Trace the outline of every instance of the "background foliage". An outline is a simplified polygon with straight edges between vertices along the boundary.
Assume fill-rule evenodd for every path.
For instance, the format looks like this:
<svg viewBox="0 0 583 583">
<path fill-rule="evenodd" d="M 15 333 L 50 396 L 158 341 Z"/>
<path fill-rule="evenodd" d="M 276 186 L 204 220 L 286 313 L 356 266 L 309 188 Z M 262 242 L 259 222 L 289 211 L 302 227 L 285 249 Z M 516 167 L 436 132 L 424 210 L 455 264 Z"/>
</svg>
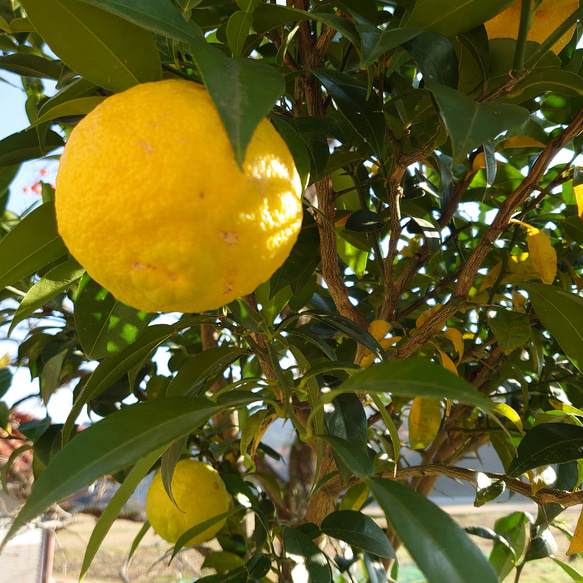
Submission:
<svg viewBox="0 0 583 583">
<path fill-rule="evenodd" d="M 553 555 L 553 524 L 563 508 L 582 503 L 583 414 L 582 181 L 576 162 L 583 146 L 582 50 L 576 48 L 577 34 L 558 56 L 548 49 L 583 13 L 579 9 L 543 43 L 487 38 L 483 24 L 511 4 L 511 0 L 397 0 L 289 1 L 286 6 L 259 0 L 0 0 L 0 68 L 22 76 L 30 128 L 0 141 L 0 200 L 5 209 L 10 184 L 23 161 L 57 154 L 75 123 L 108 95 L 140 83 L 176 76 L 204 83 L 217 104 L 239 163 L 256 123 L 267 114 L 289 145 L 306 188 L 304 227 L 288 262 L 254 293 L 212 313 L 158 318 L 120 304 L 68 255 L 55 226 L 52 187 L 44 184 L 42 202 L 19 217 L 5 210 L 0 219 L 0 282 L 5 332 L 26 328 L 15 365 L 28 367 L 45 404 L 64 385 L 74 390 L 74 404 L 63 426 L 46 419 L 23 423 L 19 429 L 33 445 L 35 484 L 9 535 L 104 474 L 113 476 L 123 484 L 98 522 L 85 556 L 85 571 L 118 512 L 142 478 L 159 465 L 167 482 L 180 455 L 192 455 L 218 467 L 235 502 L 219 535 L 221 568 L 212 582 L 261 580 L 268 576 L 321 583 L 353 576 L 363 563 L 369 576 L 399 578 L 394 549 L 404 544 L 430 583 L 495 582 L 511 574 L 517 582 L 525 562 Z M 489 559 L 480 552 L 467 534 L 427 498 L 440 475 L 475 484 L 477 506 L 495 500 L 506 488 L 539 503 L 539 516 L 531 523 L 523 513 L 497 522 L 496 532 L 480 528 L 471 533 L 494 541 Z M 292 423 L 298 439 L 289 457 L 287 482 L 271 468 L 279 454 L 260 439 L 276 418 Z M 458 465 L 490 441 L 506 471 L 500 474 L 476 472 Z M 321 534 L 342 542 L 352 552 L 333 558 L 320 549 Z M 374 499 L 386 514 L 386 534 L 361 510 Z M 12 440 L 9 407 L 0 401 L 2 438 Z M 76 421 L 84 407 L 99 421 L 77 434 Z M 159 374 L 156 360 L 160 350 L 170 351 L 170 377 Z M 0 369 L 0 397 L 10 388 L 10 368 Z M 57 94 L 45 97 L 42 79 L 57 80 Z M 556 560 L 572 580 L 583 581 L 574 567 Z M 31 447 L 16 450 L 2 471 L 3 480 L 17 457 Z M 420 462 L 411 468 L 406 461 L 410 449 L 420 451 Z M 571 551 L 583 550 L 578 528 Z M 173 552 L 199 528 L 193 525 Z M 250 535 L 244 517 L 254 517 Z"/>
</svg>

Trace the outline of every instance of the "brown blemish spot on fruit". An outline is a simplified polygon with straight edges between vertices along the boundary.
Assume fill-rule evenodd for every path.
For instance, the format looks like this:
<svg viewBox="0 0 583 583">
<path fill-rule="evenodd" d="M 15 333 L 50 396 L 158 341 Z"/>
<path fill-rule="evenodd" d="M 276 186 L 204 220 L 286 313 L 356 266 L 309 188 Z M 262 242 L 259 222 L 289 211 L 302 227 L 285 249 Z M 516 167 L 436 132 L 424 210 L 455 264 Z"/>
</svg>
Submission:
<svg viewBox="0 0 583 583">
<path fill-rule="evenodd" d="M 200 199 L 203 199 L 204 197 L 204 191 L 200 191 L 199 196 Z"/>
<path fill-rule="evenodd" d="M 223 292 L 223 295 L 230 294 L 228 293 L 232 292 L 233 286 L 233 284 L 230 280 L 228 283 L 227 281 L 225 288 Z"/>
<path fill-rule="evenodd" d="M 174 280 L 173 281 L 177 279 L 177 275 L 174 273 L 170 272 L 168 275 L 170 280 Z"/>
<path fill-rule="evenodd" d="M 230 247 L 238 241 L 238 236 L 237 232 L 235 232 L 221 231 L 220 234 L 221 237 Z"/>
<path fill-rule="evenodd" d="M 219 485 L 216 481 L 215 483 L 214 481 L 213 486 L 215 490 L 219 490 Z"/>
<path fill-rule="evenodd" d="M 153 265 L 149 264 L 143 264 L 137 261 L 133 263 L 133 269 L 136 271 L 142 271 L 146 269 L 151 269 L 155 270 L 156 269 Z"/>
</svg>

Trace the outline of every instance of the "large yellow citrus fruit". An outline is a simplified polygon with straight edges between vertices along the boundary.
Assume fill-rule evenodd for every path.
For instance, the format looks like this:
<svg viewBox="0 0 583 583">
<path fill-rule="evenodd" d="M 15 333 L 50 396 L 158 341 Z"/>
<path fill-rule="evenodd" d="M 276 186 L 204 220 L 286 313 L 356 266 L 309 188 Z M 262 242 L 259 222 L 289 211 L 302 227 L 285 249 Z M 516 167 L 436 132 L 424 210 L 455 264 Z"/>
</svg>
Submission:
<svg viewBox="0 0 583 583">
<path fill-rule="evenodd" d="M 89 275 L 121 301 L 147 312 L 163 311 L 198 312 L 214 309 L 255 290 L 258 285 L 268 280 L 288 256 L 298 236 L 302 221 L 301 187 L 294 163 L 286 144 L 268 120 L 261 120 L 249 144 L 242 173 L 236 164 L 228 136 L 210 96 L 202 86 L 193 82 L 174 79 L 142 84 L 107 98 L 77 125 L 66 144 L 56 180 L 56 211 L 59 231 L 71 254 L 83 265 Z"/>
<path fill-rule="evenodd" d="M 526 40 L 542 43 L 579 7 L 579 2 L 571 0 L 544 0 L 534 14 L 528 35 Z M 505 38 L 517 39 L 518 35 L 521 9 L 521 0 L 517 0 L 512 5 L 492 19 L 485 23 L 488 39 Z M 575 30 L 575 25 L 552 46 L 551 50 L 557 54 L 566 46 L 572 37 Z"/>
<path fill-rule="evenodd" d="M 174 543 L 189 529 L 227 511 L 230 505 L 230 498 L 223 481 L 217 471 L 209 465 L 199 461 L 184 459 L 176 464 L 171 484 L 172 493 L 179 509 L 173 504 L 164 488 L 160 473 L 156 474 L 148 490 L 146 500 L 146 509 L 148 520 L 156 533 L 169 542 Z M 221 528 L 226 520 L 222 520 L 193 538 L 188 542 L 188 546 L 194 546 L 212 538 Z"/>
</svg>

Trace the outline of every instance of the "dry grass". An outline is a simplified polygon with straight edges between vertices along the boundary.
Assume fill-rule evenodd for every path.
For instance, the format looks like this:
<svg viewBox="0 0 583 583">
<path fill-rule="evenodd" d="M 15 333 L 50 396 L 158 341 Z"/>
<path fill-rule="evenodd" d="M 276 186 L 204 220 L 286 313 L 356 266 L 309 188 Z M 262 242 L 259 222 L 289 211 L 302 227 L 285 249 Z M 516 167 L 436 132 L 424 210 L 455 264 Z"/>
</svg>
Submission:
<svg viewBox="0 0 583 583">
<path fill-rule="evenodd" d="M 197 550 L 189 549 L 181 553 L 168 567 L 168 558 L 162 559 L 172 546 L 150 531 L 143 539 L 134 556 L 127 572 L 127 581 L 134 583 L 176 583 L 181 580 L 189 581 L 212 572 L 201 569 L 204 558 Z M 97 554 L 86 578 L 85 583 L 106 583 L 123 581 L 120 572 L 131 544 L 142 525 L 124 520 L 117 520 Z M 87 516 L 77 516 L 67 529 L 58 532 L 54 556 L 53 583 L 71 583 L 78 580 L 83 557 L 95 520 Z M 568 583 L 571 579 L 550 558 L 530 563 L 525 567 L 519 583 Z M 455 511 L 455 519 L 462 527 L 479 525 L 492 528 L 497 519 L 516 509 L 492 506 L 477 510 L 462 507 Z M 424 580 L 404 550 L 399 550 L 401 579 L 402 583 L 420 583 Z M 567 537 L 557 530 L 553 529 L 559 548 L 556 557 L 565 562 L 570 561 L 564 553 L 568 547 Z M 579 508 L 562 513 L 561 517 L 573 531 L 577 520 Z M 491 546 L 489 542 L 473 537 L 474 541 L 487 553 Z M 583 560 L 577 557 L 571 564 L 583 573 Z M 506 583 L 513 583 L 513 574 L 506 579 Z"/>
</svg>

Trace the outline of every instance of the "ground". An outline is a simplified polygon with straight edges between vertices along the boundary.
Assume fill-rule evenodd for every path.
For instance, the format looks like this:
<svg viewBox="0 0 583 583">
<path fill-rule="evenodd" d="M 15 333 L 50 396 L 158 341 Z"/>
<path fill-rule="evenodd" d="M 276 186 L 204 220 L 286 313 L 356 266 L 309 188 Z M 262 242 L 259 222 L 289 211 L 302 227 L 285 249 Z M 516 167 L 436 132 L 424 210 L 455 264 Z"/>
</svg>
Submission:
<svg viewBox="0 0 583 583">
<path fill-rule="evenodd" d="M 126 581 L 133 583 L 167 583 L 188 582 L 212 571 L 201 570 L 204 558 L 198 550 L 190 549 L 182 553 L 168 567 L 168 557 L 163 557 L 171 546 L 150 531 L 145 537 L 135 554 L 128 569 Z M 95 522 L 94 518 L 86 516 L 77 516 L 66 529 L 58 532 L 54 556 L 53 583 L 70 583 L 77 582 L 84 551 Z M 128 549 L 142 524 L 118 519 L 98 553 L 84 583 L 106 583 L 123 580 L 120 574 Z M 497 519 L 516 510 L 529 510 L 533 512 L 534 508 L 521 504 L 513 506 L 492 503 L 478 510 L 469 505 L 458 505 L 446 507 L 462 527 L 478 525 L 492 527 Z M 565 583 L 572 580 L 550 559 L 528 563 L 520 579 L 520 583 Z M 401 570 L 400 583 L 420 583 L 424 580 L 404 551 L 399 551 Z M 556 555 L 562 561 L 568 561 L 565 552 L 568 546 L 568 539 L 553 528 L 560 548 Z M 565 511 L 561 516 L 573 531 L 577 519 L 579 508 Z M 583 573 L 583 560 L 577 557 L 571 565 Z M 480 539 L 474 539 L 485 551 L 489 552 L 490 544 Z M 505 580 L 513 579 L 513 575 Z"/>
</svg>

